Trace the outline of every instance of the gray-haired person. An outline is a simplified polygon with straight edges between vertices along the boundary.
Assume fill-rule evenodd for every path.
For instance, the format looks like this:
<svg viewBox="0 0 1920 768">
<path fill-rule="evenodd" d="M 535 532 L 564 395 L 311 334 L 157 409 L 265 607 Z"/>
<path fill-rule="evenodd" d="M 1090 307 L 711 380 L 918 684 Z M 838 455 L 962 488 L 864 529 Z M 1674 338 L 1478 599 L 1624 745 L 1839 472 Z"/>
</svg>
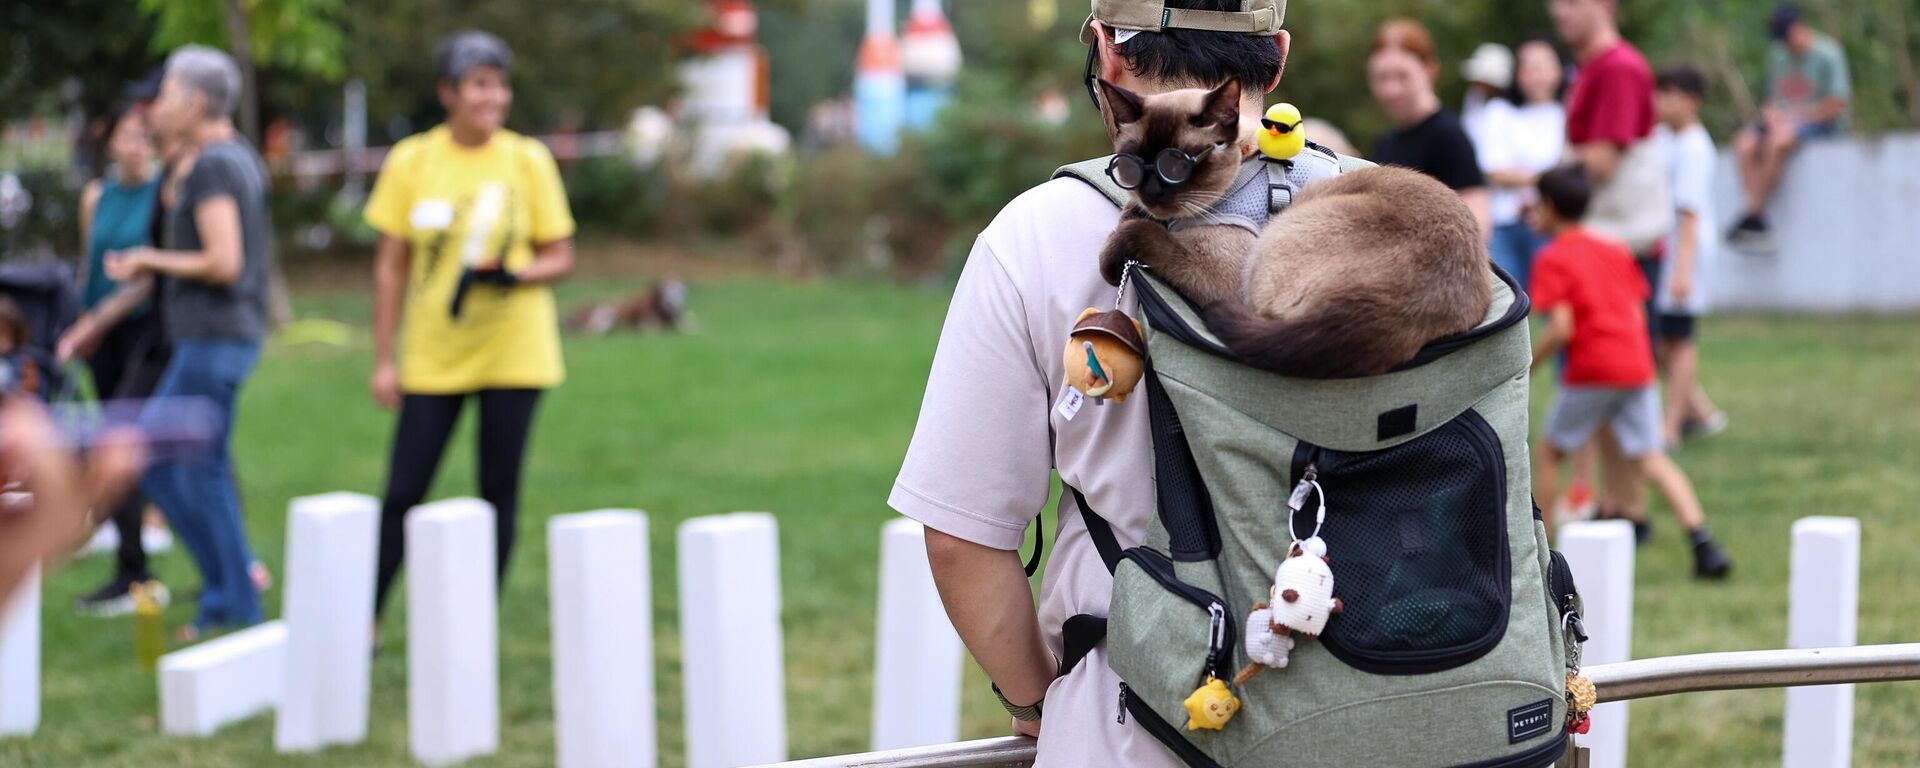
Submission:
<svg viewBox="0 0 1920 768">
<path fill-rule="evenodd" d="M 106 254 L 106 276 L 126 286 L 95 309 L 89 326 L 104 332 L 150 296 L 156 297 L 173 354 L 154 394 L 157 403 L 170 398 L 199 398 L 214 404 L 220 417 L 210 449 L 186 455 L 160 457 L 142 474 L 141 491 L 160 507 L 202 573 L 203 585 L 194 622 L 179 633 L 187 640 L 209 629 L 244 626 L 261 621 L 262 612 L 229 456 L 231 432 L 239 391 L 255 365 L 266 328 L 265 292 L 271 259 L 265 166 L 255 149 L 237 132 L 231 119 L 241 97 L 241 75 L 234 61 L 223 52 L 200 46 L 185 46 L 169 56 L 159 95 L 148 109 L 148 126 L 159 140 L 177 145 L 179 158 L 163 187 L 167 212 L 161 228 L 163 248 L 137 247 Z M 145 416 L 156 420 L 167 416 L 154 407 Z"/>
</svg>

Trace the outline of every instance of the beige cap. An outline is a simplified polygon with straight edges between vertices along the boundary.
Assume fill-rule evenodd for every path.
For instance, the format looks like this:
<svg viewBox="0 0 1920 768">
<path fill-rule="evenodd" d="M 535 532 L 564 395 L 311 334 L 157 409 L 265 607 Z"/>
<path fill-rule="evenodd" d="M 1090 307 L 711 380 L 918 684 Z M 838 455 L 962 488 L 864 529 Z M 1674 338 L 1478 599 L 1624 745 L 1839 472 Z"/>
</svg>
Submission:
<svg viewBox="0 0 1920 768">
<path fill-rule="evenodd" d="M 1174 28 L 1235 33 L 1263 36 L 1276 36 L 1282 30 L 1287 0 L 1241 0 L 1241 10 L 1231 12 L 1194 10 L 1168 7 L 1164 0 L 1092 0 L 1092 10 L 1079 35 L 1083 44 L 1093 43 L 1092 22 L 1096 19 L 1113 29 L 1153 32 Z"/>
</svg>

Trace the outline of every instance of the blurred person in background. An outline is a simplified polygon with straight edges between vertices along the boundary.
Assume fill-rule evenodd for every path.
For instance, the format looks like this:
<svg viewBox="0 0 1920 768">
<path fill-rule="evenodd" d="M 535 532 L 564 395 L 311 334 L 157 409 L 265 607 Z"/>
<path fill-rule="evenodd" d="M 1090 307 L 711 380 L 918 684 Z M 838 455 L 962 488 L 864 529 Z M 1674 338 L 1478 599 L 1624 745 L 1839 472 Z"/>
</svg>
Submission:
<svg viewBox="0 0 1920 768">
<path fill-rule="evenodd" d="M 83 188 L 79 229 L 85 257 L 79 276 L 85 312 L 76 323 L 78 336 L 86 336 L 92 352 L 84 357 L 100 399 L 137 399 L 151 395 L 166 364 L 168 350 L 158 316 L 144 303 L 104 331 L 98 330 L 96 313 L 122 285 L 105 274 L 106 253 L 153 245 L 153 228 L 162 178 L 156 152 L 140 102 L 129 101 L 109 115 L 103 157 L 107 159 L 102 176 Z M 106 583 L 75 601 L 75 609 L 85 615 L 109 617 L 132 611 L 131 584 L 153 581 L 144 540 L 145 498 L 133 492 L 112 511 L 111 521 L 118 538 L 114 571 Z M 162 606 L 169 600 L 165 586 L 155 583 L 153 595 Z M 150 101 L 153 94 L 135 94 L 136 98 Z"/>
<path fill-rule="evenodd" d="M 1384 23 L 1373 41 L 1366 69 L 1372 95 L 1392 124 L 1392 129 L 1376 141 L 1373 160 L 1382 164 L 1402 166 L 1428 174 L 1458 192 L 1480 224 L 1484 236 L 1491 236 L 1490 194 L 1473 144 L 1458 119 L 1442 105 L 1433 85 L 1439 73 L 1439 62 L 1431 36 L 1421 24 L 1409 19 L 1394 19 Z"/>
<path fill-rule="evenodd" d="M 1572 50 L 1579 67 L 1566 101 L 1568 155 L 1583 168 L 1594 190 L 1592 205 L 1583 224 L 1593 231 L 1617 240 L 1637 240 L 1628 244 L 1648 286 L 1658 282 L 1658 244 L 1671 229 L 1672 209 L 1665 164 L 1651 141 L 1655 121 L 1653 74 L 1642 53 L 1620 34 L 1617 18 L 1618 0 L 1550 0 L 1549 9 L 1559 34 Z M 1598 432 L 1595 441 L 1604 481 L 1598 505 L 1599 517 L 1634 519 L 1638 541 L 1647 541 L 1651 531 L 1646 522 L 1646 484 L 1636 465 L 1623 454 L 1618 437 L 1607 427 Z M 1654 310 L 1649 291 L 1640 317 L 1650 351 Z M 1590 461 L 1586 448 L 1575 457 L 1575 485 L 1580 484 Z"/>
<path fill-rule="evenodd" d="M 1522 285 L 1527 285 L 1532 258 L 1545 241 L 1527 222 L 1523 209 L 1532 199 L 1539 174 L 1559 164 L 1565 153 L 1566 115 L 1560 99 L 1564 81 L 1561 61 L 1551 42 L 1543 38 L 1530 38 L 1517 47 L 1517 69 L 1510 100 L 1514 107 L 1495 107 L 1487 115 L 1478 144 L 1480 164 L 1493 190 L 1489 206 L 1494 227 L 1491 249 L 1492 259 Z"/>
<path fill-rule="evenodd" d="M 550 286 L 572 270 L 574 222 L 552 153 L 541 143 L 503 128 L 511 102 L 511 52 L 501 40 L 484 32 L 463 32 L 443 41 L 438 50 L 438 95 L 448 115 L 444 124 L 402 141 L 388 154 L 366 206 L 365 220 L 381 234 L 375 257 L 375 367 L 369 388 L 379 406 L 398 410 L 383 501 L 375 613 L 381 611 L 404 558 L 404 515 L 425 498 L 461 409 L 470 398 L 478 402 L 478 482 L 480 495 L 496 510 L 496 576 L 503 585 L 515 539 L 524 458 L 540 395 L 563 381 L 558 321 Z"/>
<path fill-rule="evenodd" d="M 0 398 L 0 614 L 35 568 L 51 570 L 56 560 L 72 550 L 90 527 L 89 510 L 112 508 L 135 482 L 144 459 L 144 450 L 136 430 L 125 428 L 103 433 L 84 455 L 77 453 L 36 400 L 24 397 Z"/>
<path fill-rule="evenodd" d="M 1768 28 L 1772 40 L 1766 73 L 1767 99 L 1760 122 L 1743 129 L 1734 144 L 1745 195 L 1746 208 L 1728 238 L 1737 244 L 1758 249 L 1770 248 L 1770 227 L 1765 213 L 1768 200 L 1779 183 L 1789 158 L 1802 143 L 1840 136 L 1847 131 L 1851 97 L 1850 73 L 1843 49 L 1833 38 L 1811 29 L 1796 6 L 1784 3 L 1771 16 Z"/>
<path fill-rule="evenodd" d="M 1462 126 L 1477 147 L 1483 144 L 1482 130 L 1490 113 L 1510 106 L 1509 94 L 1513 81 L 1515 63 L 1513 51 L 1497 43 L 1485 43 L 1477 47 L 1472 57 L 1462 63 L 1462 73 L 1467 82 L 1467 90 L 1460 114 Z"/>
<path fill-rule="evenodd" d="M 1665 445 L 1676 448 L 1684 437 L 1706 437 L 1724 430 L 1728 418 L 1707 396 L 1698 373 L 1697 320 L 1709 310 L 1707 274 L 1717 252 L 1711 190 L 1718 150 L 1698 117 L 1707 87 L 1704 75 L 1693 66 L 1679 65 L 1661 71 L 1656 78 L 1656 102 L 1661 124 L 1656 129 L 1656 139 L 1662 143 L 1669 165 L 1677 223 L 1665 246 L 1666 256 L 1654 303 L 1659 314 L 1655 353 L 1667 377 L 1663 420 Z"/>
<path fill-rule="evenodd" d="M 271 261 L 271 226 L 265 198 L 269 184 L 263 161 L 232 124 L 242 88 L 239 69 L 230 56 L 210 48 L 189 45 L 170 54 L 158 96 L 147 110 L 148 124 L 173 164 L 162 188 L 164 250 L 143 246 L 106 253 L 103 274 L 127 286 L 96 307 L 94 328 L 112 328 L 132 313 L 150 293 L 156 300 L 172 352 L 153 394 L 158 403 L 178 397 L 202 400 L 214 407 L 219 423 L 206 450 L 156 460 L 142 476 L 141 490 L 160 507 L 204 578 L 195 617 L 176 637 L 189 642 L 207 631 L 247 626 L 263 619 L 259 595 L 264 572 L 254 561 L 242 518 L 231 462 L 231 437 L 240 390 L 256 365 L 266 328 L 265 292 Z M 142 415 L 142 421 L 161 425 L 169 416 L 166 406 L 157 404 Z"/>
</svg>

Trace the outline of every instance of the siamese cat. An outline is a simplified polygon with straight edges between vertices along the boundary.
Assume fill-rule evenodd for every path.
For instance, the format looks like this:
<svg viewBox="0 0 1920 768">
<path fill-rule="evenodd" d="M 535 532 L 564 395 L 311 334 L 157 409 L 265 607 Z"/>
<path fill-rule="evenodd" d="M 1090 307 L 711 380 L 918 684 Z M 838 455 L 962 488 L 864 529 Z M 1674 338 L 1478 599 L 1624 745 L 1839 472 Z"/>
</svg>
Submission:
<svg viewBox="0 0 1920 768">
<path fill-rule="evenodd" d="M 1472 213 L 1452 190 L 1422 173 L 1391 167 L 1368 168 L 1309 184 L 1259 232 L 1222 222 L 1213 210 L 1239 175 L 1245 141 L 1240 113 L 1241 86 L 1232 81 L 1212 90 L 1192 89 L 1145 97 L 1101 81 L 1116 152 L 1144 159 L 1144 173 L 1131 175 L 1133 199 L 1101 254 L 1101 271 L 1116 285 L 1128 260 L 1138 261 L 1199 306 L 1213 334 L 1242 360 L 1260 368 L 1300 378 L 1333 379 L 1381 375 L 1410 360 L 1430 341 L 1469 330 L 1481 322 L 1491 301 L 1488 253 Z M 1187 179 L 1170 184 L 1154 163 L 1171 148 L 1175 172 L 1185 167 L 1180 157 L 1197 158 Z"/>
</svg>

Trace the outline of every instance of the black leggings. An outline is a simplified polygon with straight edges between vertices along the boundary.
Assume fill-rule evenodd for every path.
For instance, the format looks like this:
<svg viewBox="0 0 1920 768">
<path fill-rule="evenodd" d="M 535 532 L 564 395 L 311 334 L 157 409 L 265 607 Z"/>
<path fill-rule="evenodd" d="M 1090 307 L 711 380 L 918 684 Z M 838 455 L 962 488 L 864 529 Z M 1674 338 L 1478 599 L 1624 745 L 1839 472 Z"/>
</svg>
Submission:
<svg viewBox="0 0 1920 768">
<path fill-rule="evenodd" d="M 102 399 L 133 399 L 151 396 L 168 361 L 169 351 L 158 322 L 150 313 L 124 320 L 106 333 L 96 351 L 88 360 L 97 396 Z M 120 541 L 116 559 L 114 580 L 122 584 L 151 579 L 142 539 L 145 500 L 136 489 L 112 509 L 111 519 L 118 532 Z"/>
<path fill-rule="evenodd" d="M 519 489 L 525 451 L 541 389 L 491 389 L 471 395 L 406 395 L 402 401 L 390 459 L 388 482 L 383 500 L 376 598 L 376 618 L 383 610 L 389 590 L 405 557 L 404 522 L 407 513 L 422 502 L 431 485 L 447 443 L 466 399 L 472 395 L 479 400 L 479 424 L 477 476 L 480 496 L 494 507 L 496 518 L 496 577 L 503 583 L 515 537 Z"/>
</svg>

